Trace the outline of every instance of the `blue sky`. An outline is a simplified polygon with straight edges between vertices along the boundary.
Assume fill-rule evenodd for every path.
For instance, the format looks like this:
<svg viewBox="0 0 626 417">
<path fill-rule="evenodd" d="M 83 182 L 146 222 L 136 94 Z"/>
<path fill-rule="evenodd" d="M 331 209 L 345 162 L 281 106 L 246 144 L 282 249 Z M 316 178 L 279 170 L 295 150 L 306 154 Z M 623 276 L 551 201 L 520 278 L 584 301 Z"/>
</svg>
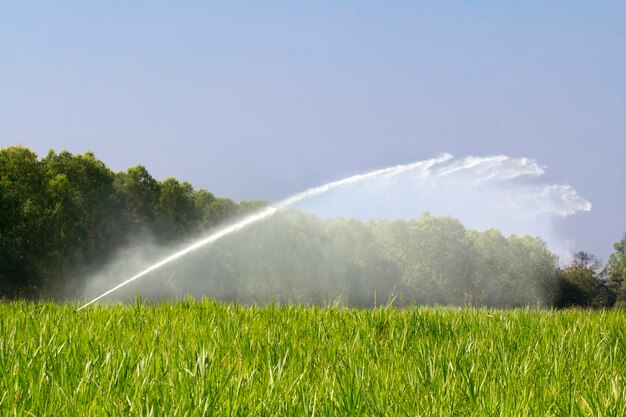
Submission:
<svg viewBox="0 0 626 417">
<path fill-rule="evenodd" d="M 376 168 L 430 158 L 444 151 L 456 156 L 501 154 L 533 158 L 546 167 L 547 180 L 570 185 L 593 204 L 591 212 L 574 215 L 559 225 L 583 248 L 606 258 L 626 227 L 626 5 L 614 2 L 311 2 L 305 5 L 294 2 L 59 2 L 3 2 L 0 6 L 0 146 L 21 143 L 43 154 L 50 148 L 82 152 L 91 150 L 116 171 L 142 163 L 158 178 L 173 176 L 235 199 L 264 198 L 276 200 L 309 187 Z"/>
</svg>

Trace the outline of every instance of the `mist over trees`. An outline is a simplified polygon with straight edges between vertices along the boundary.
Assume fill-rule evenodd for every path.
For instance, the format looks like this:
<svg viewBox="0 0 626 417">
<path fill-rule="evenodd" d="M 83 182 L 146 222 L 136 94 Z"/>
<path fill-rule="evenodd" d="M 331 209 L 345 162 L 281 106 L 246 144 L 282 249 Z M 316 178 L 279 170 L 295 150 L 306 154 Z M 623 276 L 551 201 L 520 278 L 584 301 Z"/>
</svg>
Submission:
<svg viewBox="0 0 626 417">
<path fill-rule="evenodd" d="M 191 184 L 171 178 L 161 181 L 155 180 L 143 166 L 136 166 L 119 173 L 113 172 L 92 154 L 74 155 L 66 151 L 58 153 L 51 151 L 41 159 L 29 149 L 17 146 L 0 149 L 0 296 L 5 298 L 24 297 L 54 297 L 60 295 L 70 277 L 87 276 L 107 262 L 114 250 L 127 244 L 130 238 L 149 234 L 162 244 L 170 244 L 210 226 L 219 224 L 254 208 L 254 203 L 238 204 L 229 199 L 216 197 L 206 190 L 194 190 Z"/>
<path fill-rule="evenodd" d="M 448 217 L 436 217 L 426 214 L 417 219 L 407 220 L 361 222 L 344 218 L 325 220 L 294 210 L 283 210 L 267 220 L 225 238 L 208 249 L 200 251 L 162 271 L 163 281 L 157 293 L 163 293 L 168 286 L 181 295 L 207 289 L 212 296 L 223 299 L 262 303 L 272 301 L 307 303 L 328 303 L 337 300 L 351 306 L 370 306 L 394 301 L 396 305 L 430 304 L 514 307 L 532 305 L 551 305 L 558 276 L 556 258 L 539 239 L 528 237 L 504 237 L 499 231 L 491 230 L 481 233 L 465 229 L 458 220 Z M 176 274 L 177 279 L 168 282 L 168 274 Z"/>
<path fill-rule="evenodd" d="M 494 229 L 481 232 L 466 229 L 457 219 L 424 214 L 417 219 L 361 222 L 350 219 L 325 220 L 294 210 L 284 210 L 152 274 L 140 291 L 156 297 L 192 294 L 245 302 L 282 302 L 325 303 L 340 300 L 348 305 L 365 306 L 393 302 L 399 305 L 432 304 L 513 307 L 523 306 L 600 307 L 626 303 L 626 235 L 617 243 L 605 269 L 596 258 L 581 251 L 569 266 L 559 269 L 556 256 L 537 237 L 506 237 Z M 43 159 L 27 148 L 15 146 L 0 149 L 0 299 L 81 297 L 85 288 L 106 290 L 120 281 L 106 274 L 108 266 L 132 257 L 138 242 L 149 241 L 164 252 L 268 203 L 261 201 L 235 202 L 173 178 L 157 181 L 142 165 L 115 173 L 91 153 L 81 155 L 50 151 Z"/>
</svg>

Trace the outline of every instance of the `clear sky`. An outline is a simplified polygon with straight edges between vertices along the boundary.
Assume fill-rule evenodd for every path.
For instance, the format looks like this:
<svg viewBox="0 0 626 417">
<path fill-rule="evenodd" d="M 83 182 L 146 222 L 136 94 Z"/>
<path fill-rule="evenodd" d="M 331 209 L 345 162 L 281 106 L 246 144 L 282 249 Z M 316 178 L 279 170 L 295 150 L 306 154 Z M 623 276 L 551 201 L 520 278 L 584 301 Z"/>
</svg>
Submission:
<svg viewBox="0 0 626 417">
<path fill-rule="evenodd" d="M 570 217 L 563 225 L 582 248 L 605 258 L 626 228 L 626 4 L 618 2 L 417 2 L 225 2 L 50 2 L 1 2 L 0 7 L 0 146 L 22 143 L 43 155 L 50 148 L 82 152 L 91 150 L 116 171 L 141 163 L 159 179 L 172 176 L 234 199 L 266 198 L 276 200 L 308 187 L 372 169 L 429 158 L 445 151 L 457 156 L 501 154 L 533 158 L 546 167 L 546 176 L 551 182 L 569 184 L 594 205 L 591 211 Z"/>
</svg>

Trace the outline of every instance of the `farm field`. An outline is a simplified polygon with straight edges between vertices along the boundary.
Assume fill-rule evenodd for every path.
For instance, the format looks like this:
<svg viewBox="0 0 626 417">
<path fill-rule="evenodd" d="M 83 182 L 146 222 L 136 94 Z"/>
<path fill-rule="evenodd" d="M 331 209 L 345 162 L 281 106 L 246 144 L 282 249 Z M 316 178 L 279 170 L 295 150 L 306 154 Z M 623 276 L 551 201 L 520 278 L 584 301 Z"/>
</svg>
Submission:
<svg viewBox="0 0 626 417">
<path fill-rule="evenodd" d="M 623 311 L 559 311 L 460 309 L 436 307 L 357 309 L 338 307 L 267 306 L 255 307 L 191 300 L 150 305 L 137 300 L 134 305 L 96 306 L 75 314 L 76 304 L 61 305 L 14 302 L 0 304 L 0 416 L 96 416 L 119 415 L 144 416 L 278 415 L 379 416 L 626 416 L 626 316 Z"/>
</svg>

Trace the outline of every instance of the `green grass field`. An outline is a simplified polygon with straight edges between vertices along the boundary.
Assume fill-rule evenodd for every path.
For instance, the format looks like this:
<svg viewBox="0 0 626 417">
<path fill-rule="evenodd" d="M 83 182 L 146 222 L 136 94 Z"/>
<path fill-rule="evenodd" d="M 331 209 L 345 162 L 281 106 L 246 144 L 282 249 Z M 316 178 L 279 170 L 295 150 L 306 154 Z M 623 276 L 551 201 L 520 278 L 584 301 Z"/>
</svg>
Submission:
<svg viewBox="0 0 626 417">
<path fill-rule="evenodd" d="M 185 301 L 151 306 L 143 304 L 91 308 L 75 314 L 76 305 L 33 304 L 23 302 L 0 304 L 0 416 L 97 416 L 120 415 L 144 416 L 309 415 L 352 416 L 360 415 L 439 416 L 626 416 L 626 316 L 623 311 L 553 311 L 428 308 L 358 310 L 334 307 L 322 308 L 291 306 L 248 307 L 210 302 Z"/>
</svg>

